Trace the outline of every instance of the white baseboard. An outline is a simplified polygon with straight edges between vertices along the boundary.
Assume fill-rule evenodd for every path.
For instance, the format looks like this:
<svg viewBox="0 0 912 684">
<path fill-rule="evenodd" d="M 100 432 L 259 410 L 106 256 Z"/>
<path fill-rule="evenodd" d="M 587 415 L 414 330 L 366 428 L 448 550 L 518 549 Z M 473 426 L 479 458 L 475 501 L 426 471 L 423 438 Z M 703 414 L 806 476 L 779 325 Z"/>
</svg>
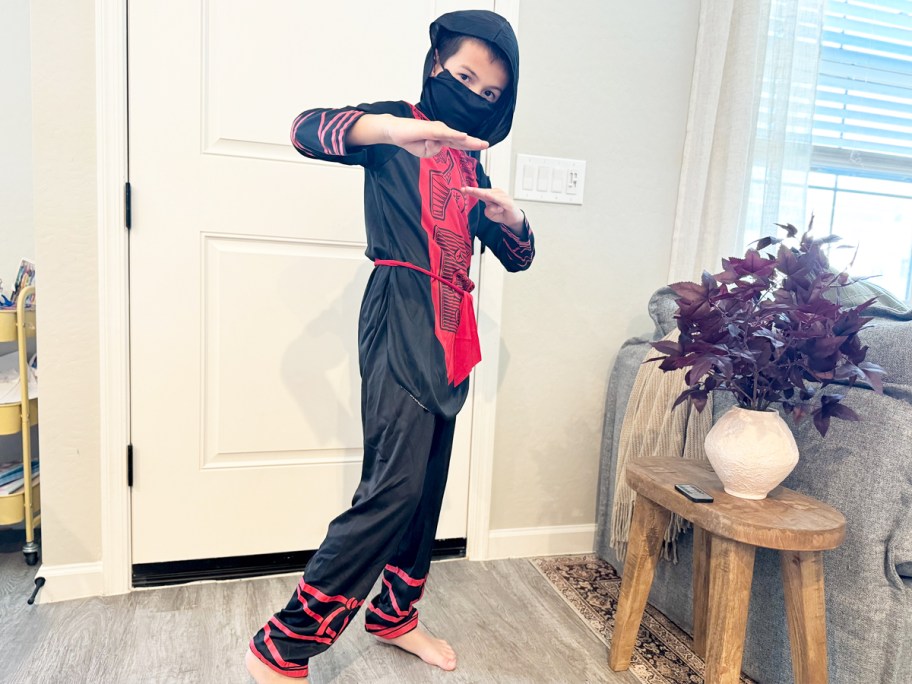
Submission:
<svg viewBox="0 0 912 684">
<path fill-rule="evenodd" d="M 101 562 L 62 565 L 52 565 L 42 564 L 36 573 L 36 577 L 44 577 L 47 581 L 38 593 L 37 603 L 42 604 L 103 595 L 104 591 L 104 580 Z"/>
<path fill-rule="evenodd" d="M 496 529 L 490 530 L 486 559 L 494 559 L 587 553 L 593 552 L 596 528 L 595 524 L 580 525 L 550 526 L 543 527 Z"/>
</svg>

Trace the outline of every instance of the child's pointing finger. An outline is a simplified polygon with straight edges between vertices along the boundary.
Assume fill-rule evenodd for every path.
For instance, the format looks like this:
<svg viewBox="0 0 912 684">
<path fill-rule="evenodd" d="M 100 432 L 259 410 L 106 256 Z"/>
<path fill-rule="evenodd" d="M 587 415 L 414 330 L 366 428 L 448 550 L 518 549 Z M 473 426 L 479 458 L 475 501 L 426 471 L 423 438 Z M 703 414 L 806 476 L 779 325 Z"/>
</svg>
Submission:
<svg viewBox="0 0 912 684">
<path fill-rule="evenodd" d="M 473 150 L 480 150 L 488 147 L 488 143 L 476 137 L 471 136 L 467 133 L 450 127 L 438 121 L 439 122 L 429 122 L 436 134 L 433 137 L 438 140 L 445 142 L 451 147 L 456 149 Z"/>
<path fill-rule="evenodd" d="M 468 150 L 481 150 L 485 149 L 489 146 L 488 142 L 462 133 L 463 137 L 459 137 L 451 140 L 449 146 L 455 149 Z"/>
<path fill-rule="evenodd" d="M 490 201 L 497 202 L 497 198 L 492 190 L 468 186 L 464 186 L 462 189 L 463 193 L 467 194 L 487 202 Z"/>
</svg>

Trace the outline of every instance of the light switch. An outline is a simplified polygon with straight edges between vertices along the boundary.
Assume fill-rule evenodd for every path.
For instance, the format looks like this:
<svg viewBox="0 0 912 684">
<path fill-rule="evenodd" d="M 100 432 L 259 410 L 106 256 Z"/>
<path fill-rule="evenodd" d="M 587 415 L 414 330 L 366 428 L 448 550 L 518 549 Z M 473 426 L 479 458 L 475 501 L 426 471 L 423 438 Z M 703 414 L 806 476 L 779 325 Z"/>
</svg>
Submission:
<svg viewBox="0 0 912 684">
<path fill-rule="evenodd" d="M 583 191 L 586 161 L 578 160 L 519 154 L 517 156 L 514 193 L 515 199 L 560 203 L 583 204 Z"/>
<path fill-rule="evenodd" d="M 538 166 L 538 180 L 536 189 L 540 192 L 544 192 L 550 189 L 552 170 L 549 166 Z"/>
<path fill-rule="evenodd" d="M 564 192 L 564 183 L 565 171 L 560 168 L 553 170 L 550 190 L 556 193 L 560 193 Z"/>
<path fill-rule="evenodd" d="M 532 165 L 528 165 L 523 169 L 522 176 L 522 186 L 524 190 L 531 191 L 535 189 L 535 167 Z"/>
</svg>

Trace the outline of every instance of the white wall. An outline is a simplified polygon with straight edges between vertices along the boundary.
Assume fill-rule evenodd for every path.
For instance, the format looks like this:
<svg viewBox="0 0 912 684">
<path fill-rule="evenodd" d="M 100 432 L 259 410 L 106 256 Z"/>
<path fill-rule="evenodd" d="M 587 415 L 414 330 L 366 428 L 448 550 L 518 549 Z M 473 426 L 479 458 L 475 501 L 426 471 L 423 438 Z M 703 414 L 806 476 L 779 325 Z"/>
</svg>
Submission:
<svg viewBox="0 0 912 684">
<path fill-rule="evenodd" d="M 492 529 L 593 525 L 604 400 L 610 368 L 618 348 L 627 337 L 653 331 L 645 309 L 648 298 L 666 280 L 697 32 L 699 0 L 640 0 L 636 2 L 581 0 L 559 4 L 540 0 L 522 0 L 520 12 L 521 73 L 513 152 L 587 160 L 584 205 L 576 206 L 521 202 L 536 233 L 537 258 L 528 272 L 506 278 L 496 433 Z"/>
<path fill-rule="evenodd" d="M 0 6 L 0 115 L 0 218 L 0 278 L 5 296 L 10 297 L 21 258 L 25 257 L 34 260 L 35 242 L 33 225 L 31 88 L 30 71 L 29 0 L 5 0 Z M 21 459 L 21 434 L 0 436 L 0 462 Z M 37 455 L 38 447 L 37 440 L 38 430 L 37 426 L 32 429 L 32 453 Z M 0 344 L 0 354 L 16 351 L 15 343 Z"/>
<path fill-rule="evenodd" d="M 101 557 L 99 428 L 98 243 L 96 220 L 95 0 L 69 0 L 65 2 L 40 2 L 32 4 L 31 31 L 34 213 L 38 287 L 37 320 L 40 361 L 39 429 L 41 437 L 42 550 L 44 563 L 54 565 L 94 562 Z"/>
<path fill-rule="evenodd" d="M 31 113 L 29 0 L 4 0 L 0 6 L 0 102 L 0 208 L 0 278 L 3 282 L 3 293 L 10 296 L 20 259 L 24 257 L 34 259 L 34 248 L 32 178 L 32 124 Z"/>
</svg>

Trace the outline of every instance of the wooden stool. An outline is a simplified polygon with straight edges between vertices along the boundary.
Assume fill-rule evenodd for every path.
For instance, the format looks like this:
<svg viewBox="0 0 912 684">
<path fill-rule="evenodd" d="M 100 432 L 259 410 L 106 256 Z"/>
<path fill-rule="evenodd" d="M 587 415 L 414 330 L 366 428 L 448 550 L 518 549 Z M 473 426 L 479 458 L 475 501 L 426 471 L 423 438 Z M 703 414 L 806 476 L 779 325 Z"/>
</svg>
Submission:
<svg viewBox="0 0 912 684">
<path fill-rule="evenodd" d="M 766 499 L 757 501 L 728 496 L 708 462 L 672 458 L 631 460 L 626 471 L 627 482 L 637 493 L 608 666 L 617 672 L 628 668 L 666 530 L 672 512 L 694 523 L 693 581 L 694 649 L 706 662 L 705 681 L 709 684 L 735 683 L 739 682 L 756 547 L 779 549 L 794 673 L 796 684 L 827 682 L 827 654 L 822 551 L 838 547 L 845 538 L 845 518 L 839 511 L 819 501 L 781 486 L 774 489 Z M 674 489 L 674 484 L 694 484 L 715 498 L 712 504 L 695 504 Z"/>
</svg>

